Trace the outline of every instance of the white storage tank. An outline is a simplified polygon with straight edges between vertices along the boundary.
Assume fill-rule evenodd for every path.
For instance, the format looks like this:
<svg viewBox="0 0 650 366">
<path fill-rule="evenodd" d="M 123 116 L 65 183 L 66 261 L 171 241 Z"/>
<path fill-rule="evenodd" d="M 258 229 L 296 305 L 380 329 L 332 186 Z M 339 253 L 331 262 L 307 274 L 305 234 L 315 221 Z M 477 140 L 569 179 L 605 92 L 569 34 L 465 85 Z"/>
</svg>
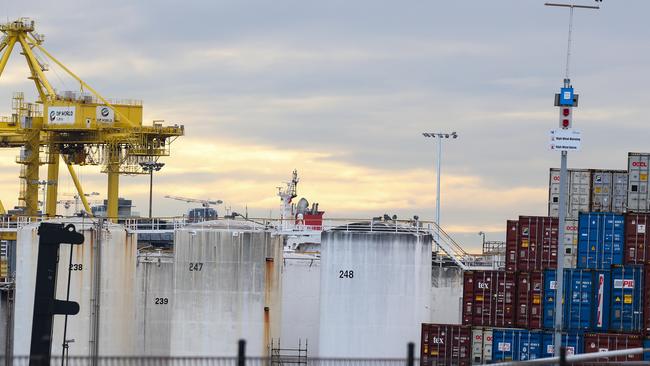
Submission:
<svg viewBox="0 0 650 366">
<path fill-rule="evenodd" d="M 146 356 L 156 356 L 160 357 L 169 356 L 171 340 L 171 330 L 172 306 L 170 302 L 173 297 L 173 252 L 169 250 L 143 249 L 138 252 L 136 275 L 136 299 L 137 303 L 136 316 L 136 321 L 138 332 L 138 342 L 137 349 L 140 350 L 139 355 Z"/>
<path fill-rule="evenodd" d="M 271 232 L 261 225 L 245 221 L 220 220 L 196 224 L 176 231 L 173 284 L 174 292 L 169 302 L 172 307 L 172 318 L 170 356 L 236 356 L 238 339 L 246 339 L 247 356 L 267 356 L 271 338 L 279 338 L 281 322 L 281 274 L 283 238 Z"/>
<path fill-rule="evenodd" d="M 280 340 L 281 348 L 291 348 L 295 349 L 307 346 L 308 357 L 318 357 L 319 314 L 320 298 L 320 255 L 313 253 L 306 253 L 286 252 L 284 256 L 282 274 L 282 322 Z"/>
<path fill-rule="evenodd" d="M 374 223 L 371 227 L 369 222 L 323 231 L 321 243 L 321 278 L 319 357 L 368 358 L 405 358 L 407 342 L 414 342 L 419 353 L 421 323 L 430 322 L 431 314 L 431 280 L 432 236 L 412 227 L 397 227 L 393 224 Z"/>
<path fill-rule="evenodd" d="M 71 274 L 70 301 L 78 302 L 80 307 L 79 314 L 68 317 L 67 333 L 66 340 L 75 339 L 69 346 L 69 356 L 93 356 L 94 345 L 98 345 L 97 356 L 125 356 L 137 354 L 136 341 L 135 304 L 135 278 L 137 239 L 135 234 L 127 232 L 123 226 L 104 222 L 101 230 L 97 230 L 96 220 L 77 218 L 62 221 L 54 220 L 50 222 L 62 222 L 74 224 L 77 231 L 83 234 L 85 238 L 84 244 L 73 246 L 73 261 Z M 19 356 L 28 355 L 30 346 L 39 237 L 37 232 L 39 223 L 25 226 L 18 230 L 17 239 L 16 289 L 14 343 L 14 355 Z M 66 300 L 70 249 L 72 245 L 64 244 L 60 246 L 56 297 L 61 300 Z M 58 315 L 54 317 L 52 351 L 52 355 L 61 355 L 63 340 L 64 316 Z M 98 318 L 91 315 L 98 314 Z"/>
</svg>

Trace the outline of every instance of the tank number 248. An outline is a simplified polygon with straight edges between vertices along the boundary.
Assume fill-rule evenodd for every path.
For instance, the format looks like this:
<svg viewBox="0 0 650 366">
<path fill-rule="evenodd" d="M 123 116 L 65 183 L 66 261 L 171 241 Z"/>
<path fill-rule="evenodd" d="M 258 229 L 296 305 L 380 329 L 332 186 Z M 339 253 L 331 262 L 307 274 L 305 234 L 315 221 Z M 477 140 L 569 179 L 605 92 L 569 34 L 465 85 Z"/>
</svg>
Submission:
<svg viewBox="0 0 650 366">
<path fill-rule="evenodd" d="M 340 270 L 339 273 L 339 278 L 345 278 L 352 279 L 354 276 L 354 271 L 352 270 Z"/>
</svg>

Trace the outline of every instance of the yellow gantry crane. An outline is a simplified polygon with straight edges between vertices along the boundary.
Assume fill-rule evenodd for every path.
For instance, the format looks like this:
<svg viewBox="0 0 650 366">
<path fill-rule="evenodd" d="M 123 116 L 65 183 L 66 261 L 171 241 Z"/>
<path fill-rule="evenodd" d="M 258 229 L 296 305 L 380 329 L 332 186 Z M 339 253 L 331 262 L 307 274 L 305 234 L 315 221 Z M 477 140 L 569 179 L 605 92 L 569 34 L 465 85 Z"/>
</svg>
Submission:
<svg viewBox="0 0 650 366">
<path fill-rule="evenodd" d="M 0 25 L 0 30 L 4 35 L 0 43 L 0 76 L 16 45 L 20 47 L 29 67 L 30 73 L 29 79 L 34 81 L 39 98 L 33 103 L 26 102 L 23 93 L 15 93 L 12 104 L 13 114 L 9 117 L 0 117 L 0 147 L 20 148 L 20 154 L 15 161 L 21 165 L 21 181 L 19 201 L 25 215 L 34 216 L 38 211 L 38 192 L 39 184 L 47 186 L 45 215 L 56 216 L 57 192 L 60 159 L 66 165 L 87 213 L 91 211 L 72 165 L 102 165 L 102 171 L 108 175 L 107 197 L 108 201 L 107 217 L 117 220 L 118 212 L 119 178 L 120 174 L 146 174 L 138 163 L 146 161 L 154 161 L 163 156 L 169 156 L 171 142 L 185 133 L 182 125 L 164 126 L 159 121 L 144 127 L 142 119 L 142 102 L 134 100 L 110 100 L 103 97 L 54 57 L 42 45 L 45 38 L 34 31 L 34 21 L 28 18 L 20 18 L 15 21 Z M 45 74 L 49 67 L 45 60 L 55 63 L 79 84 L 79 91 L 58 91 L 52 87 Z M 39 180 L 39 167 L 47 163 L 47 180 Z"/>
</svg>

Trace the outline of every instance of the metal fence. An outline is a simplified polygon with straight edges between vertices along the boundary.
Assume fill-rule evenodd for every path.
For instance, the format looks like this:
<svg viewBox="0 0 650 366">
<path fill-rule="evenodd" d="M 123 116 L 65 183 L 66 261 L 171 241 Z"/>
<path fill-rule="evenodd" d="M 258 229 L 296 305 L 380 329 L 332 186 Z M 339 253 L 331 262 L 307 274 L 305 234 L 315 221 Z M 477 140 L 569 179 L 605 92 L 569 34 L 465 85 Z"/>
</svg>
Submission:
<svg viewBox="0 0 650 366">
<path fill-rule="evenodd" d="M 86 357 L 70 357 L 62 360 L 60 356 L 51 358 L 49 365 L 55 366 L 133 366 L 137 365 L 148 366 L 238 366 L 242 365 L 249 366 L 261 366 L 282 365 L 287 366 L 297 364 L 271 358 L 246 358 L 242 360 L 236 357 L 100 357 L 96 358 Z M 309 358 L 300 365 L 311 366 L 406 366 L 419 365 L 419 360 L 413 358 L 413 363 L 409 365 L 406 359 L 323 359 Z M 10 359 L 3 359 L 2 364 L 20 366 L 30 366 L 30 357 L 14 357 Z M 36 363 L 42 366 L 43 363 Z"/>
</svg>

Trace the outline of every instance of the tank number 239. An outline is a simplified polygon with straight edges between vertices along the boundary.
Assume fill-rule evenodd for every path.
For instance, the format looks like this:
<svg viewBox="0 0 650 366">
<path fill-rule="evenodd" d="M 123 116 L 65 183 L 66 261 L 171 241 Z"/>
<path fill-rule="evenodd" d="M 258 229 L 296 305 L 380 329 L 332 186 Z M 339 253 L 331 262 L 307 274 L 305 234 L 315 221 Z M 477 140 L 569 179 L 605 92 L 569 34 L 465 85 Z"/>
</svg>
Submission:
<svg viewBox="0 0 650 366">
<path fill-rule="evenodd" d="M 164 305 L 168 304 L 169 303 L 169 299 L 165 297 L 160 297 L 162 298 L 155 298 L 155 304 Z"/>
<path fill-rule="evenodd" d="M 352 270 L 340 270 L 339 273 L 339 278 L 345 278 L 352 279 L 354 276 L 354 271 Z"/>
<path fill-rule="evenodd" d="M 201 262 L 190 262 L 189 265 L 189 271 L 201 271 L 203 266 L 203 263 Z"/>
</svg>

